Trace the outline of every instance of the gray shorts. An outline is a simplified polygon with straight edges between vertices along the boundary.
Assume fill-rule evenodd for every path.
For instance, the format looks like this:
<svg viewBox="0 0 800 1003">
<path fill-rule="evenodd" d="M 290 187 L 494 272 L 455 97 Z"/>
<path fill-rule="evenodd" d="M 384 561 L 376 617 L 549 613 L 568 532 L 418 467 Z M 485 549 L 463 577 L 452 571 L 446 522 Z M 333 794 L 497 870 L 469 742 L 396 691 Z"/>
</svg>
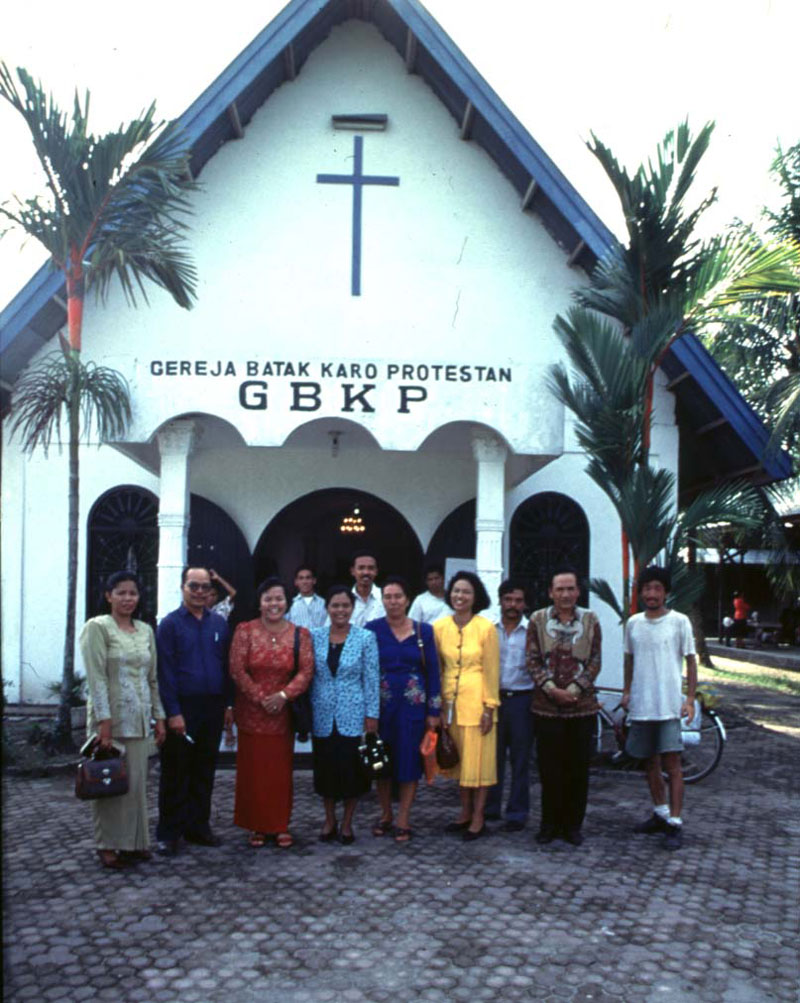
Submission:
<svg viewBox="0 0 800 1003">
<path fill-rule="evenodd" d="M 681 732 L 681 723 L 679 719 L 670 719 L 666 720 L 638 720 L 630 722 L 630 726 L 624 751 L 630 756 L 637 759 L 647 759 L 654 755 L 669 752 L 681 752 L 683 748 Z"/>
</svg>

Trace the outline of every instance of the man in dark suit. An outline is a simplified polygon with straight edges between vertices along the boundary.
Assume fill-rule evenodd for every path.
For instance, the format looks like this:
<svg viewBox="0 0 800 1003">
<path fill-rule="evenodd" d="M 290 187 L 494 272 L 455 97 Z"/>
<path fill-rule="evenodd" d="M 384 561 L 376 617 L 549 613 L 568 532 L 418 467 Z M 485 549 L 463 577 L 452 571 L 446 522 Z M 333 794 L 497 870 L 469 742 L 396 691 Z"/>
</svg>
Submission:
<svg viewBox="0 0 800 1003">
<path fill-rule="evenodd" d="M 159 815 L 156 852 L 166 857 L 177 853 L 179 839 L 205 846 L 218 846 L 222 842 L 210 829 L 210 809 L 217 757 L 223 726 L 230 727 L 233 722 L 233 690 L 227 667 L 229 629 L 226 619 L 207 610 L 206 601 L 213 584 L 206 568 L 184 568 L 182 575 L 182 605 L 162 619 L 157 631 L 159 689 L 167 717 L 167 737 L 160 754 Z"/>
</svg>

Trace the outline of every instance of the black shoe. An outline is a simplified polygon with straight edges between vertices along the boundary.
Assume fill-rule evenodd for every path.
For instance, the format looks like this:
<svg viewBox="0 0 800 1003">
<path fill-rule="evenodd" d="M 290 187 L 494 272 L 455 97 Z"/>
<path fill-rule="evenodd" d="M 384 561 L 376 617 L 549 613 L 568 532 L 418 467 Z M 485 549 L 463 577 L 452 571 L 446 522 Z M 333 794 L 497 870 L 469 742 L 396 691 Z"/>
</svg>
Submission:
<svg viewBox="0 0 800 1003">
<path fill-rule="evenodd" d="M 485 824 L 479 829 L 481 830 L 473 831 L 468 828 L 463 832 L 462 839 L 463 841 L 468 842 L 476 840 L 487 834 L 487 830 Z"/>
<path fill-rule="evenodd" d="M 222 845 L 222 839 L 214 834 L 210 829 L 205 833 L 196 834 L 194 833 L 187 833 L 184 837 L 187 843 L 208 847 L 218 847 Z"/>
<path fill-rule="evenodd" d="M 579 827 L 569 827 L 564 830 L 563 837 L 564 841 L 575 846 L 580 846 L 584 842 L 584 838 Z"/>
<path fill-rule="evenodd" d="M 510 832 L 517 832 L 522 831 L 525 827 L 525 823 L 518 820 L 508 820 L 502 827 L 503 831 Z"/>
<path fill-rule="evenodd" d="M 343 846 L 352 845 L 355 841 L 356 837 L 353 832 L 346 834 L 342 831 L 339 837 L 339 841 Z"/>
<path fill-rule="evenodd" d="M 319 832 L 318 841 L 323 843 L 327 843 L 336 841 L 338 837 L 338 825 L 334 825 L 332 829 L 326 832 Z"/>
<path fill-rule="evenodd" d="M 660 815 L 654 812 L 644 821 L 633 826 L 633 832 L 639 834 L 650 834 L 665 833 L 669 827 L 665 819 Z"/>
<path fill-rule="evenodd" d="M 662 845 L 664 849 L 672 851 L 682 848 L 682 826 L 666 823 L 666 830 Z"/>
<path fill-rule="evenodd" d="M 469 825 L 471 824 L 471 820 L 468 820 L 460 822 L 454 822 L 448 823 L 445 827 L 445 833 L 456 833 L 463 832 L 468 829 Z"/>
<path fill-rule="evenodd" d="M 171 857 L 176 855 L 178 851 L 178 839 L 172 839 L 170 840 L 160 840 L 157 842 L 155 851 L 159 856 L 166 857 Z"/>
<path fill-rule="evenodd" d="M 541 845 L 545 845 L 551 843 L 556 838 L 558 831 L 555 826 L 549 825 L 542 825 L 535 837 L 536 842 Z"/>
</svg>

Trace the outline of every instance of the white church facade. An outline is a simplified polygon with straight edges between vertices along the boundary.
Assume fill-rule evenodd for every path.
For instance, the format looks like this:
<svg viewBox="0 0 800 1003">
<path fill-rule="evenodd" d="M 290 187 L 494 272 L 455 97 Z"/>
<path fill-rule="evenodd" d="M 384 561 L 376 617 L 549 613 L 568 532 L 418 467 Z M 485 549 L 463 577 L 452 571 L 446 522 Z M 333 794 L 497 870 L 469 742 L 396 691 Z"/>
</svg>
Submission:
<svg viewBox="0 0 800 1003">
<path fill-rule="evenodd" d="M 119 370 L 130 384 L 134 417 L 124 442 L 82 447 L 78 623 L 99 611 L 105 574 L 125 565 L 142 573 L 149 610 L 160 617 L 178 604 L 180 568 L 188 561 L 212 566 L 240 588 L 242 613 L 258 580 L 274 571 L 289 579 L 301 560 L 314 564 L 323 583 L 346 577 L 349 551 L 365 546 L 377 552 L 381 574 L 400 572 L 420 582 L 424 561 L 472 561 L 491 593 L 508 573 L 525 578 L 534 604 L 544 604 L 547 575 L 562 562 L 619 585 L 621 562 L 618 522 L 608 499 L 585 473 L 586 459 L 572 433 L 570 417 L 547 389 L 548 368 L 562 356 L 552 325 L 613 237 L 416 0 L 381 0 L 374 4 L 294 0 L 198 99 L 180 120 L 193 143 L 192 170 L 199 180 L 189 241 L 199 274 L 197 304 L 182 312 L 165 293 L 148 289 L 149 304 L 130 309 L 119 290 L 86 311 L 83 357 Z M 24 455 L 3 424 L 2 659 L 8 699 L 36 702 L 60 674 L 66 547 L 66 455 Z M 769 480 L 764 431 L 699 344 L 690 337 L 677 344 L 658 375 L 653 460 L 680 474 L 682 487 L 744 473 Z M 59 276 L 43 268 L 0 316 L 0 347 L 6 390 L 29 361 L 50 350 L 65 319 Z M 621 676 L 621 630 L 612 611 L 593 599 L 604 629 L 604 680 L 613 686 Z M 364 532 L 345 531 L 357 516 Z"/>
</svg>

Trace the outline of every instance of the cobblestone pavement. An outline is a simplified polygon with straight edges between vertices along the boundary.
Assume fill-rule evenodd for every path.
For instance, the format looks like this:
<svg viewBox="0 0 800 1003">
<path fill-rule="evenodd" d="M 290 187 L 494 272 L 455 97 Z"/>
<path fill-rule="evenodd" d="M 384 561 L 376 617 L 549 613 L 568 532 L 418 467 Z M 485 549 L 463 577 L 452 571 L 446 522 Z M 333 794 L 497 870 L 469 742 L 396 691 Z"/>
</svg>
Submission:
<svg viewBox="0 0 800 1003">
<path fill-rule="evenodd" d="M 252 850 L 232 823 L 233 772 L 218 773 L 213 824 L 226 843 L 219 849 L 187 847 L 173 860 L 156 859 L 125 872 L 102 871 L 94 856 L 88 806 L 75 801 L 69 776 L 3 781 L 4 998 L 8 1000 L 215 1003 L 426 1000 L 661 1001 L 695 1000 L 734 1003 L 798 999 L 800 827 L 796 739 L 745 723 L 733 729 L 720 768 L 704 782 L 688 789 L 684 849 L 670 855 L 651 837 L 633 835 L 629 828 L 649 811 L 641 774 L 593 773 L 584 846 L 534 846 L 535 813 L 527 831 L 510 835 L 499 831 L 468 845 L 441 830 L 456 815 L 457 791 L 441 781 L 419 793 L 413 842 L 405 846 L 370 836 L 369 825 L 377 813 L 373 795 L 361 803 L 356 818 L 357 842 L 348 848 L 316 841 L 322 813 L 307 772 L 296 772 L 295 847 Z M 150 788 L 152 815 L 156 778 L 154 765 Z"/>
</svg>

